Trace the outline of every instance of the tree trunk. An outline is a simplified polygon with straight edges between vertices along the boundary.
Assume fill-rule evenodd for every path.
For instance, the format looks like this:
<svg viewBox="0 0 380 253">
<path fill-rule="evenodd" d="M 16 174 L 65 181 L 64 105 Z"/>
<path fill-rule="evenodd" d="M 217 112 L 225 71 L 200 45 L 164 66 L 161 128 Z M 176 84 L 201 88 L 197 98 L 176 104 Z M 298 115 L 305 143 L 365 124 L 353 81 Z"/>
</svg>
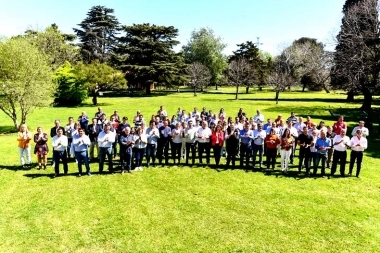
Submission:
<svg viewBox="0 0 380 253">
<path fill-rule="evenodd" d="M 249 92 L 249 86 L 246 86 L 246 94 L 250 93 Z"/>
<path fill-rule="evenodd" d="M 216 81 L 215 86 L 215 90 L 218 90 L 218 85 Z"/>
<path fill-rule="evenodd" d="M 306 84 L 303 84 L 302 92 L 304 92 L 306 88 Z"/>
<path fill-rule="evenodd" d="M 17 118 L 12 118 L 13 123 L 14 125 L 14 129 L 17 131 L 19 131 L 19 126 Z"/>
<path fill-rule="evenodd" d="M 364 96 L 364 100 L 362 105 L 361 108 L 363 111 L 370 112 L 372 103 L 372 94 L 370 90 L 369 91 L 368 87 L 363 87 L 362 92 Z"/>
<path fill-rule="evenodd" d="M 239 85 L 236 85 L 236 94 L 235 99 L 237 100 L 238 99 Z"/>
<path fill-rule="evenodd" d="M 277 91 L 276 92 L 276 97 L 275 95 L 276 104 L 278 104 L 279 94 L 281 92 Z"/>
<path fill-rule="evenodd" d="M 197 96 L 196 91 L 196 87 L 194 87 L 194 96 Z"/>
<path fill-rule="evenodd" d="M 150 95 L 151 94 L 150 83 L 148 82 L 146 82 L 146 94 Z"/>
<path fill-rule="evenodd" d="M 330 93 L 330 92 L 326 86 L 327 85 L 322 85 L 323 89 L 327 92 L 325 93 Z"/>
<path fill-rule="evenodd" d="M 353 102 L 354 100 L 354 92 L 352 91 L 348 91 L 347 94 L 347 99 L 346 97 L 347 102 Z"/>
</svg>

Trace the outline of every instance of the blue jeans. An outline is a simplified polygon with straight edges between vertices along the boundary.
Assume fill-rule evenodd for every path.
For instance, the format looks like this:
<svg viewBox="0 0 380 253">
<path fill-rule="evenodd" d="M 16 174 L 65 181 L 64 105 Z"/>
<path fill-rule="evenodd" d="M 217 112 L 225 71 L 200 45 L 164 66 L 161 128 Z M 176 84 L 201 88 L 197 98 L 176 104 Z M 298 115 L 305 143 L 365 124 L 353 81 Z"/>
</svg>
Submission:
<svg viewBox="0 0 380 253">
<path fill-rule="evenodd" d="M 132 166 L 132 162 L 133 154 L 132 149 L 131 147 L 127 147 L 123 152 L 121 164 L 121 170 L 123 171 L 127 170 L 128 172 L 130 171 Z"/>
<path fill-rule="evenodd" d="M 109 170 L 112 174 L 113 172 L 113 163 L 112 158 L 113 160 L 112 153 L 112 146 L 108 148 L 100 147 L 99 150 L 99 172 L 102 173 L 103 171 L 105 159 L 105 158 L 107 155 L 108 163 Z"/>
<path fill-rule="evenodd" d="M 321 159 L 322 161 L 321 175 L 323 176 L 325 175 L 325 171 L 327 156 L 327 152 L 325 153 L 318 153 L 317 151 L 316 156 L 316 163 L 314 167 L 314 172 L 313 170 L 314 175 L 316 175 L 318 168 L 318 166 Z"/>
<path fill-rule="evenodd" d="M 150 164 L 150 160 L 152 157 L 152 161 L 154 165 L 155 163 L 156 158 L 157 144 L 147 144 L 146 151 L 146 155 L 147 163 Z"/>
<path fill-rule="evenodd" d="M 79 174 L 82 174 L 82 165 L 84 162 L 84 164 L 86 168 L 86 173 L 88 173 L 90 172 L 90 168 L 88 158 L 88 154 L 87 150 L 83 151 L 75 151 L 75 157 L 78 163 L 78 168 Z"/>
<path fill-rule="evenodd" d="M 59 174 L 59 170 L 60 160 L 62 160 L 63 165 L 64 169 L 64 173 L 67 174 L 68 172 L 67 154 L 66 150 L 62 151 L 53 151 L 53 154 L 55 166 L 55 173 L 58 174 Z"/>
<path fill-rule="evenodd" d="M 140 167 L 142 166 L 142 162 L 146 148 L 136 148 L 134 149 L 136 162 L 136 167 Z"/>
<path fill-rule="evenodd" d="M 263 157 L 264 146 L 262 145 L 258 145 L 254 144 L 252 145 L 253 149 L 253 167 L 255 167 L 257 152 L 259 153 L 259 159 L 260 167 L 262 167 L 262 163 Z"/>
</svg>

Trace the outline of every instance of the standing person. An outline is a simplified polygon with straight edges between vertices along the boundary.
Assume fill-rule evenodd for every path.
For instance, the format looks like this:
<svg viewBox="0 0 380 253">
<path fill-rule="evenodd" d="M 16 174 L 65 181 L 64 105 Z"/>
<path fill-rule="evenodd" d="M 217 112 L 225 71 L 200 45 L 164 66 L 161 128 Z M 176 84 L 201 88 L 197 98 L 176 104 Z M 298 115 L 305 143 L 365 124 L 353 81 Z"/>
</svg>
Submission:
<svg viewBox="0 0 380 253">
<path fill-rule="evenodd" d="M 111 174 L 113 174 L 114 173 L 113 168 L 112 145 L 115 141 L 115 133 L 111 131 L 111 125 L 107 124 L 104 129 L 104 130 L 100 132 L 98 136 L 99 156 L 99 173 L 103 173 L 105 158 L 107 155 L 108 163 L 108 168 Z"/>
<path fill-rule="evenodd" d="M 248 128 L 250 127 L 249 123 L 245 123 L 243 130 L 240 131 L 239 135 L 240 141 L 241 139 L 240 146 L 240 167 L 243 167 L 244 164 L 243 163 L 245 157 L 246 163 L 245 165 L 247 170 L 249 166 L 249 162 L 251 151 L 251 141 L 253 136 L 253 132 Z"/>
<path fill-rule="evenodd" d="M 106 114 L 102 111 L 104 110 L 100 107 L 98 107 L 98 111 L 95 113 L 95 117 L 98 121 L 102 119 L 103 114 Z"/>
<path fill-rule="evenodd" d="M 326 137 L 330 139 L 331 140 L 332 148 L 330 149 L 328 149 L 327 166 L 326 164 L 327 168 L 331 168 L 330 167 L 332 160 L 334 150 L 333 147 L 333 142 L 334 144 L 333 139 L 335 138 L 336 134 L 333 132 L 331 127 L 329 126 L 327 126 L 327 128 Z"/>
<path fill-rule="evenodd" d="M 357 166 L 356 177 L 359 178 L 360 176 L 361 166 L 363 158 L 363 153 L 366 148 L 367 150 L 367 146 L 368 144 L 367 139 L 362 136 L 362 132 L 359 128 L 356 133 L 356 136 L 352 137 L 350 142 L 351 150 L 349 170 L 349 174 L 351 177 L 355 161 Z"/>
<path fill-rule="evenodd" d="M 181 159 L 185 159 L 186 157 L 186 144 L 185 131 L 187 127 L 187 123 L 186 122 L 182 122 L 181 125 L 181 137 L 182 141 L 181 152 Z"/>
<path fill-rule="evenodd" d="M 301 175 L 302 165 L 304 164 L 306 171 L 306 175 L 309 176 L 310 174 L 310 164 L 311 152 L 310 148 L 312 144 L 313 141 L 313 137 L 308 134 L 308 129 L 306 125 L 305 126 L 304 124 L 302 133 L 298 136 L 298 146 L 300 147 L 299 154 L 299 158 L 298 171 L 299 175 Z"/>
<path fill-rule="evenodd" d="M 85 111 L 82 111 L 81 115 L 78 118 L 79 123 L 80 121 L 80 128 L 84 130 L 87 135 L 87 130 L 89 121 L 89 117 L 87 115 Z"/>
<path fill-rule="evenodd" d="M 227 154 L 227 164 L 225 165 L 229 166 L 230 164 L 230 162 L 232 162 L 232 166 L 235 167 L 235 163 L 237 152 L 239 140 L 239 129 L 236 128 L 234 124 L 231 124 L 227 129 L 225 137 Z"/>
<path fill-rule="evenodd" d="M 47 161 L 47 154 L 49 150 L 48 147 L 47 143 L 48 139 L 48 135 L 45 133 L 43 131 L 42 127 L 38 127 L 37 129 L 37 133 L 34 136 L 34 142 L 36 143 L 35 147 L 34 152 L 37 156 L 38 166 L 38 170 L 42 169 L 42 166 L 44 170 L 46 169 Z"/>
<path fill-rule="evenodd" d="M 264 120 L 265 119 L 263 114 L 261 114 L 260 110 L 255 111 L 258 113 L 253 117 L 253 121 L 257 124 L 263 124 Z"/>
<path fill-rule="evenodd" d="M 21 124 L 19 128 L 18 137 L 17 137 L 19 153 L 20 161 L 20 163 L 23 168 L 30 167 L 31 165 L 30 146 L 29 142 L 32 138 L 32 134 L 28 131 L 26 124 Z M 24 157 L 25 155 L 26 157 L 26 162 L 25 164 Z"/>
<path fill-rule="evenodd" d="M 98 137 L 99 134 L 102 130 L 101 126 L 97 124 L 97 119 L 95 118 L 92 119 L 92 124 L 88 125 L 88 132 L 91 143 L 90 148 L 90 158 L 88 159 L 92 160 L 95 158 L 94 153 L 94 149 L 96 146 L 97 154 L 96 158 L 100 157 L 99 156 L 99 152 Z"/>
<path fill-rule="evenodd" d="M 212 134 L 207 122 L 206 120 L 202 121 L 202 125 L 200 128 L 199 127 L 197 132 L 198 140 L 197 138 L 198 145 L 198 149 L 199 165 L 202 166 L 202 161 L 204 151 L 206 154 L 206 162 L 208 166 L 210 163 L 210 148 L 211 150 L 210 142 L 210 138 Z"/>
<path fill-rule="evenodd" d="M 142 161 L 146 150 L 147 142 L 147 137 L 145 133 L 142 129 L 143 128 L 137 128 L 136 132 L 133 139 L 134 139 L 134 148 L 133 150 L 135 154 L 136 163 L 135 170 L 143 170 L 142 165 Z"/>
<path fill-rule="evenodd" d="M 68 120 L 68 125 L 67 123 L 64 129 L 65 129 L 65 134 L 68 139 L 67 154 L 69 159 L 70 157 L 70 151 L 71 145 L 73 138 L 74 122 L 73 117 L 69 117 Z"/>
<path fill-rule="evenodd" d="M 124 128 L 120 138 L 120 152 L 122 155 L 120 156 L 121 160 L 121 175 L 125 174 L 125 169 L 129 173 L 131 173 L 132 165 L 133 150 L 134 142 L 134 137 L 131 133 L 131 128 L 129 127 L 125 127 L 127 128 Z"/>
<path fill-rule="evenodd" d="M 59 175 L 59 166 L 61 159 L 63 164 L 64 170 L 64 175 L 67 175 L 68 171 L 67 155 L 67 151 L 66 150 L 68 145 L 68 141 L 67 137 L 63 134 L 63 129 L 58 129 L 57 133 L 58 134 L 53 137 L 52 141 L 52 145 L 54 154 L 54 165 L 55 172 L 54 177 L 60 176 Z"/>
<path fill-rule="evenodd" d="M 277 153 L 277 147 L 281 142 L 279 137 L 276 133 L 274 128 L 271 128 L 270 131 L 269 136 L 268 134 L 265 138 L 265 141 L 267 149 L 266 156 L 266 160 L 267 170 L 271 169 L 269 168 L 271 167 L 273 171 L 275 168 L 276 159 Z"/>
<path fill-rule="evenodd" d="M 322 160 L 321 176 L 324 177 L 325 175 L 325 170 L 327 157 L 328 149 L 331 149 L 331 141 L 330 139 L 326 137 L 326 133 L 322 131 L 320 133 L 320 138 L 318 138 L 316 144 L 315 144 L 317 151 L 317 156 L 316 165 L 314 168 L 314 173 L 313 171 L 314 176 L 316 176 L 317 170 L 318 164 L 319 166 L 319 161 Z"/>
<path fill-rule="evenodd" d="M 120 123 L 121 122 L 115 119 L 117 118 L 113 115 L 114 116 L 111 116 L 109 124 L 110 122 L 112 130 L 115 134 L 115 141 L 112 146 L 113 150 L 113 158 L 115 159 L 117 155 L 117 148 L 118 132 L 118 128 Z"/>
<path fill-rule="evenodd" d="M 281 144 L 280 142 L 281 150 L 281 168 L 283 172 L 287 173 L 288 171 L 288 167 L 290 155 L 294 141 L 289 128 L 286 128 L 284 131 L 282 136 L 281 137 Z"/>
<path fill-rule="evenodd" d="M 178 159 L 178 164 L 180 163 L 181 155 L 182 140 L 181 135 L 182 137 L 182 132 L 180 123 L 176 123 L 175 127 L 172 131 L 172 144 L 171 142 L 172 152 L 173 164 L 176 164 L 176 159 Z"/>
<path fill-rule="evenodd" d="M 256 157 L 258 152 L 259 154 L 259 163 L 260 169 L 262 169 L 263 161 L 264 146 L 266 135 L 266 131 L 262 129 L 262 125 L 260 122 L 257 126 L 257 129 L 253 131 L 253 167 L 254 169 L 256 162 Z"/>
<path fill-rule="evenodd" d="M 72 142 L 74 150 L 75 156 L 75 158 L 78 164 L 78 177 L 81 177 L 82 171 L 82 166 L 83 162 L 86 168 L 86 175 L 91 176 L 89 163 L 88 158 L 88 148 L 91 144 L 91 142 L 89 138 L 85 133 L 84 129 L 80 128 L 78 128 L 77 133 L 73 136 L 73 140 Z"/>
<path fill-rule="evenodd" d="M 171 137 L 171 128 L 170 128 L 167 120 L 165 120 L 163 126 L 162 126 L 158 129 L 160 134 L 158 141 L 157 150 L 157 157 L 159 161 L 160 165 L 162 165 L 162 161 L 165 156 L 165 165 L 168 165 L 169 155 L 169 148 Z"/>
<path fill-rule="evenodd" d="M 303 122 L 303 118 L 301 117 L 299 117 L 298 120 L 299 121 L 292 126 L 297 130 L 297 136 L 298 136 L 304 132 L 303 128 L 307 125 L 304 123 Z M 295 144 L 294 149 L 294 154 L 296 151 L 298 142 L 298 138 L 297 141 Z"/>
<path fill-rule="evenodd" d="M 190 155 L 190 151 L 191 149 L 192 159 L 192 167 L 195 163 L 195 148 L 197 136 L 197 129 L 193 127 L 193 121 L 189 121 L 188 123 L 188 127 L 186 128 L 184 132 L 184 136 L 186 140 L 186 165 L 188 165 L 189 155 Z"/>
<path fill-rule="evenodd" d="M 146 129 L 147 143 L 146 152 L 147 166 L 150 167 L 150 162 L 152 157 L 152 161 L 154 167 L 157 164 L 155 164 L 157 148 L 158 138 L 159 140 L 160 136 L 159 130 L 158 130 L 154 121 L 150 121 L 150 127 Z"/>
<path fill-rule="evenodd" d="M 216 131 L 213 131 L 211 137 L 211 146 L 213 149 L 214 157 L 216 165 L 217 166 L 219 166 L 221 155 L 221 150 L 224 144 L 224 133 L 221 125 L 217 125 L 216 127 Z"/>
<path fill-rule="evenodd" d="M 311 144 L 310 147 L 310 155 L 309 164 L 309 168 L 311 168 L 311 162 L 313 162 L 313 171 L 316 170 L 317 170 L 317 159 L 318 155 L 316 145 L 317 139 L 318 141 L 318 130 L 313 130 L 310 136 L 312 136 L 313 139 Z"/>
<path fill-rule="evenodd" d="M 344 121 L 344 117 L 342 115 L 338 118 L 337 122 L 334 123 L 333 128 L 333 132 L 337 134 L 338 135 L 340 135 L 340 131 L 343 129 L 347 131 L 347 125 Z"/>
<path fill-rule="evenodd" d="M 363 139 L 364 138 L 367 138 L 369 136 L 369 132 L 368 128 L 365 127 L 365 122 L 363 121 L 359 121 L 359 125 L 354 128 L 351 134 L 352 136 L 356 136 L 357 130 L 361 130 L 362 134 Z"/>
<path fill-rule="evenodd" d="M 291 147 L 290 158 L 289 156 L 290 162 L 290 164 L 293 164 L 295 153 L 295 149 L 297 141 L 298 136 L 298 132 L 296 128 L 292 126 L 293 122 L 292 124 L 293 121 L 287 120 L 287 126 L 286 126 L 290 131 L 290 135 L 292 136 L 293 140 L 293 146 Z"/>
<path fill-rule="evenodd" d="M 286 120 L 290 122 L 291 122 L 292 126 L 294 126 L 297 122 L 297 118 L 295 114 L 295 112 L 291 112 L 291 116 Z"/>
<path fill-rule="evenodd" d="M 336 135 L 333 139 L 333 148 L 334 150 L 333 155 L 333 159 L 331 169 L 331 176 L 333 176 L 336 171 L 337 165 L 339 161 L 340 167 L 340 175 L 343 176 L 345 175 L 345 170 L 347 155 L 347 148 L 350 147 L 350 139 L 347 135 L 346 137 L 346 132 L 345 130 L 341 130 L 340 135 Z"/>
<path fill-rule="evenodd" d="M 60 121 L 61 120 L 57 119 L 54 122 L 55 126 L 54 127 L 50 129 L 50 137 L 52 138 L 57 135 L 59 129 L 61 129 L 63 131 L 63 135 L 65 135 L 65 131 L 64 127 L 60 126 Z M 55 152 L 52 152 L 52 165 L 54 168 L 54 164 L 55 158 L 54 159 Z"/>
</svg>

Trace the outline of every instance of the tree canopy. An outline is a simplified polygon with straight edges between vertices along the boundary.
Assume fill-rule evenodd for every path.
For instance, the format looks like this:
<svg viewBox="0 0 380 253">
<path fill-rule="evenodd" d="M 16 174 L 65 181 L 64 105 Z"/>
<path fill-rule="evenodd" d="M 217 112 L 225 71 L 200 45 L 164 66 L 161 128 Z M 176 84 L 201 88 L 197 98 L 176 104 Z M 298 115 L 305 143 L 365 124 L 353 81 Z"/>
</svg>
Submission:
<svg viewBox="0 0 380 253">
<path fill-rule="evenodd" d="M 23 37 L 19 37 L 0 42 L 0 108 L 8 117 L 12 119 L 15 129 L 19 127 L 20 114 L 21 116 L 21 124 L 26 123 L 28 114 L 35 108 L 48 105 L 56 86 L 52 80 L 52 70 L 46 57 L 37 47 L 32 45 L 29 40 Z"/>
</svg>

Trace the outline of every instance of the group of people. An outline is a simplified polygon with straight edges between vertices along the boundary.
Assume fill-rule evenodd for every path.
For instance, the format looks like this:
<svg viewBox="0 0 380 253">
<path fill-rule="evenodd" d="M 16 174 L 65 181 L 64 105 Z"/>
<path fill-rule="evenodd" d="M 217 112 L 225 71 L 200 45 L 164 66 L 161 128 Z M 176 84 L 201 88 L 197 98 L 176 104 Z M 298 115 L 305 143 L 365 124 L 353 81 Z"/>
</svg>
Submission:
<svg viewBox="0 0 380 253">
<path fill-rule="evenodd" d="M 109 118 L 100 106 L 91 121 L 86 112 L 82 112 L 76 121 L 71 116 L 63 127 L 59 120 L 55 120 L 55 126 L 51 128 L 50 135 L 52 146 L 52 159 L 55 171 L 54 177 L 60 175 L 59 166 L 62 161 L 64 174 L 68 174 L 68 160 L 73 155 L 78 165 L 78 176 L 82 176 L 82 166 L 85 166 L 87 175 L 91 176 L 90 167 L 90 162 L 97 158 L 99 165 L 99 173 L 103 173 L 107 161 L 109 173 L 114 173 L 114 161 L 118 154 L 120 158 L 121 173 L 130 172 L 143 169 L 143 159 L 146 158 L 146 166 L 169 165 L 169 159 L 174 164 L 180 164 L 183 158 L 186 165 L 195 166 L 197 157 L 200 166 L 210 165 L 212 151 L 216 166 L 220 166 L 221 156 L 226 155 L 226 166 L 236 167 L 239 159 L 239 165 L 247 170 L 257 167 L 270 171 L 275 169 L 276 160 L 280 155 L 281 169 L 286 174 L 289 169 L 289 164 L 293 164 L 294 157 L 297 149 L 299 158 L 298 171 L 300 176 L 304 167 L 306 175 L 316 175 L 320 165 L 322 178 L 326 174 L 325 169 L 331 167 L 331 175 L 335 174 L 338 164 L 341 176 L 346 176 L 345 171 L 347 156 L 347 149 L 351 149 L 349 168 L 350 176 L 356 163 L 356 177 L 360 176 L 363 152 L 367 147 L 367 137 L 369 133 L 362 120 L 352 131 L 352 138 L 347 136 L 347 126 L 342 115 L 332 126 L 326 126 L 322 120 L 319 124 L 313 123 L 309 115 L 305 121 L 302 117 L 297 117 L 293 111 L 286 120 L 280 115 L 274 120 L 266 119 L 259 109 L 253 117 L 248 117 L 241 107 L 236 116 L 228 118 L 223 108 L 216 114 L 204 107 L 201 112 L 196 108 L 188 113 L 180 108 L 170 119 L 164 107 L 160 106 L 159 110 L 146 121 L 140 110 L 129 124 L 127 116 L 121 118 L 116 110 Z M 35 143 L 34 153 L 37 155 L 38 169 L 46 169 L 48 151 L 48 136 L 39 126 L 33 138 Z M 25 124 L 20 126 L 18 137 L 21 166 L 31 164 L 30 150 L 29 148 L 32 137 Z M 26 153 L 26 163 L 23 157 Z"/>
</svg>

